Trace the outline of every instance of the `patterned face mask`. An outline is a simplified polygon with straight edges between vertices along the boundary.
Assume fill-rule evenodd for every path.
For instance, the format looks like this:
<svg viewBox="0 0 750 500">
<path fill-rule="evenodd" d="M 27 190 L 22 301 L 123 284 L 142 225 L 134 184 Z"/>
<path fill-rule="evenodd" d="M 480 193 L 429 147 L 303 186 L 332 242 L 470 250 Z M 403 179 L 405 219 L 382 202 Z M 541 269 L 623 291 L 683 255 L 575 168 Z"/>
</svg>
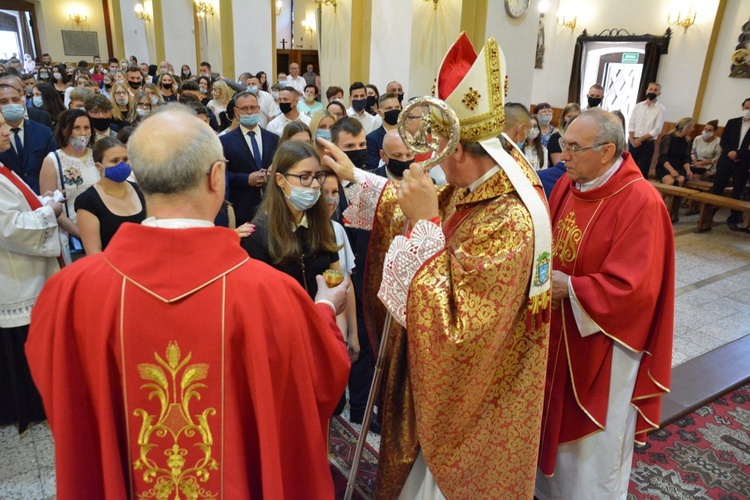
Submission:
<svg viewBox="0 0 750 500">
<path fill-rule="evenodd" d="M 85 135 L 83 136 L 74 136 L 69 139 L 70 144 L 76 152 L 81 153 L 86 149 L 90 140 L 91 135 Z"/>
</svg>

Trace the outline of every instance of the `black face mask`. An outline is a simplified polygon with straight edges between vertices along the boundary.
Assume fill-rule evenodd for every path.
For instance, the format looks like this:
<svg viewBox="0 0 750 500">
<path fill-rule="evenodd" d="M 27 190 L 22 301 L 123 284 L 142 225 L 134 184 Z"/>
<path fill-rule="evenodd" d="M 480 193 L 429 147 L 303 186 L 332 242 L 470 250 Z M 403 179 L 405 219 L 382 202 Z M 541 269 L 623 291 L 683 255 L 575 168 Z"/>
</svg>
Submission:
<svg viewBox="0 0 750 500">
<path fill-rule="evenodd" d="M 367 157 L 367 148 L 364 149 L 345 151 L 345 153 L 351 161 L 355 167 L 364 168 Z"/>
<path fill-rule="evenodd" d="M 104 84 L 104 87 L 108 90 L 112 88 L 113 84 L 111 83 L 107 84 Z"/>
<path fill-rule="evenodd" d="M 399 178 L 403 177 L 404 170 L 407 170 L 414 161 L 413 159 L 406 161 L 397 160 L 389 158 L 386 166 L 393 176 Z"/>
<path fill-rule="evenodd" d="M 141 87 L 141 82 L 138 82 L 128 81 L 128 85 L 133 89 L 140 89 Z"/>
<path fill-rule="evenodd" d="M 366 102 L 366 106 L 369 108 L 371 108 L 377 104 L 377 98 L 374 96 L 368 96 Z"/>
<path fill-rule="evenodd" d="M 657 94 L 655 93 L 647 93 L 646 96 L 648 100 L 652 101 L 656 100 L 657 96 Z"/>
<path fill-rule="evenodd" d="M 111 123 L 111 118 L 97 118 L 89 117 L 93 128 L 98 131 L 104 131 L 108 129 Z"/>
<path fill-rule="evenodd" d="M 358 113 L 364 110 L 367 105 L 367 99 L 353 99 L 352 102 L 352 108 Z"/>
<path fill-rule="evenodd" d="M 391 126 L 396 126 L 401 110 L 399 109 L 393 109 L 388 111 L 384 112 L 384 122 Z"/>
<path fill-rule="evenodd" d="M 596 97 L 587 97 L 588 102 L 588 106 L 592 108 L 596 107 L 600 105 L 602 101 L 602 98 Z"/>
<path fill-rule="evenodd" d="M 282 113 L 286 115 L 287 114 L 292 110 L 292 104 L 287 102 L 279 102 L 279 107 Z"/>
</svg>

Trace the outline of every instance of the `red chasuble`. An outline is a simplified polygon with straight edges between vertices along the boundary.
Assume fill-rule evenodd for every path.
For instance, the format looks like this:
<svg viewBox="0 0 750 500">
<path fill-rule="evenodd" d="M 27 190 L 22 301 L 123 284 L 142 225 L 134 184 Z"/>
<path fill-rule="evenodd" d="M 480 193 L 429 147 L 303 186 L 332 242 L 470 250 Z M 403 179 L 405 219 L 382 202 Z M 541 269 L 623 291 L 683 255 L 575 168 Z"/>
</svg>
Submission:
<svg viewBox="0 0 750 500">
<path fill-rule="evenodd" d="M 103 253 L 85 258 L 54 276 L 40 295 L 33 313 L 26 352 L 34 379 L 42 395 L 56 445 L 57 495 L 59 499 L 102 498 L 333 498 L 333 486 L 327 458 L 326 425 L 346 385 L 349 370 L 348 355 L 332 311 L 327 305 L 315 306 L 301 287 L 290 277 L 250 258 L 240 247 L 235 232 L 221 228 L 164 229 L 125 224 Z"/>
<path fill-rule="evenodd" d="M 553 473 L 558 445 L 575 441 L 602 430 L 606 421 L 613 348 L 615 341 L 627 350 L 643 353 L 631 402 L 637 410 L 636 439 L 644 439 L 646 431 L 658 428 L 662 395 L 667 392 L 670 383 L 674 301 L 674 238 L 669 216 L 660 195 L 641 174 L 627 151 L 621 167 L 604 185 L 586 192 L 579 192 L 568 177 L 557 183 L 550 200 L 553 223 L 553 268 L 571 276 L 573 289 L 585 312 L 602 330 L 583 338 L 578 330 L 569 299 L 553 305 L 539 468 L 546 476 Z"/>
</svg>

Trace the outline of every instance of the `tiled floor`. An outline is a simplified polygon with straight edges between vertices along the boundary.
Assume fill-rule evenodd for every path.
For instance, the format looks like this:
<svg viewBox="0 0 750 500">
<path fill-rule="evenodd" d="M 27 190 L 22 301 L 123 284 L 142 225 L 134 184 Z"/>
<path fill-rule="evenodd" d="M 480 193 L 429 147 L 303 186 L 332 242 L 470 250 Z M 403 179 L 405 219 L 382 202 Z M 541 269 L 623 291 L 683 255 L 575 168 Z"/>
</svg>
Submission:
<svg viewBox="0 0 750 500">
<path fill-rule="evenodd" d="M 676 258 L 676 292 L 673 367 L 750 333 L 750 234 L 731 232 L 723 222 L 728 214 L 721 210 L 714 218 L 717 222 L 711 232 L 700 234 L 692 233 L 697 223 L 697 215 L 682 218 L 675 226 Z M 0 428 L 0 499 L 14 499 L 33 500 L 53 497 L 55 488 L 53 443 L 47 424 L 37 424 L 20 437 L 13 426 Z M 372 446 L 379 449 L 379 437 L 370 434 L 368 440 Z"/>
</svg>

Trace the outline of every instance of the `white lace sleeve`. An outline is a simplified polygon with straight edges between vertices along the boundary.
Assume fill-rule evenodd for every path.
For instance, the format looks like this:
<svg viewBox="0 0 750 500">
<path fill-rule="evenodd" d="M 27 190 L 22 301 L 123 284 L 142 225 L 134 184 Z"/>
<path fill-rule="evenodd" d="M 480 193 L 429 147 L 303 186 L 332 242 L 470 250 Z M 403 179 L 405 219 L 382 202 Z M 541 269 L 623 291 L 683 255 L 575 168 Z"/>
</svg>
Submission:
<svg viewBox="0 0 750 500">
<path fill-rule="evenodd" d="M 402 236 L 397 236 L 390 245 L 385 257 L 382 283 L 377 295 L 392 315 L 395 321 L 406 328 L 406 304 L 409 286 L 418 269 L 429 259 L 445 247 L 445 238 L 441 228 L 432 222 L 425 220 L 420 220 L 413 229 L 409 238 Z"/>
<path fill-rule="evenodd" d="M 350 227 L 367 230 L 371 230 L 377 206 L 381 193 L 388 181 L 386 178 L 355 168 L 354 170 L 355 184 L 347 195 L 350 201 L 350 205 L 343 213 L 345 224 Z"/>
</svg>

